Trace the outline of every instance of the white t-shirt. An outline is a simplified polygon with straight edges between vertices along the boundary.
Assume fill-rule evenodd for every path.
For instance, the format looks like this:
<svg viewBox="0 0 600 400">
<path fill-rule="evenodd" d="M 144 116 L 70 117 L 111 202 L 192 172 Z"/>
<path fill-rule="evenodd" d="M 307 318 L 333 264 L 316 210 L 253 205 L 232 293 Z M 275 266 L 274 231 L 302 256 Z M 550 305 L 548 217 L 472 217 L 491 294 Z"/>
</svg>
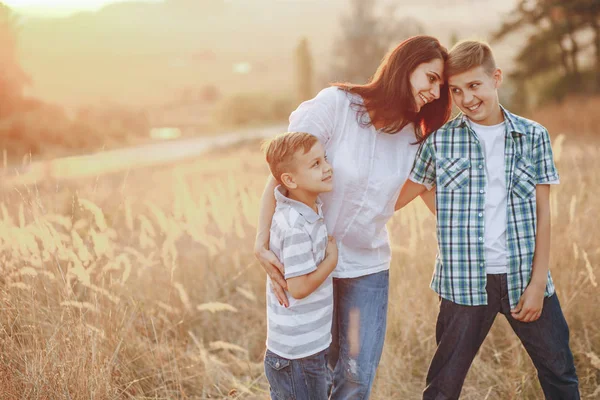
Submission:
<svg viewBox="0 0 600 400">
<path fill-rule="evenodd" d="M 485 218 L 484 243 L 487 274 L 502 274 L 507 272 L 507 251 L 506 247 L 507 211 L 507 191 L 505 171 L 505 123 L 489 126 L 480 125 L 470 120 L 471 127 L 479 139 L 484 154 L 487 183 L 486 197 L 484 210 Z"/>
<path fill-rule="evenodd" d="M 418 146 L 413 144 L 416 140 L 413 124 L 409 124 L 396 134 L 385 134 L 370 126 L 365 128 L 359 124 L 355 107 L 351 106 L 351 100 L 362 102 L 360 96 L 347 93 L 335 87 L 329 87 L 321 91 L 316 97 L 301 104 L 290 116 L 289 132 L 300 131 L 315 135 L 324 146 L 329 160 L 333 168 L 333 191 L 320 194 L 328 233 L 334 236 L 338 245 L 338 264 L 332 276 L 340 278 L 350 278 L 362 276 L 389 269 L 391 254 L 386 224 L 394 213 L 394 207 L 401 188 L 411 169 Z"/>
</svg>

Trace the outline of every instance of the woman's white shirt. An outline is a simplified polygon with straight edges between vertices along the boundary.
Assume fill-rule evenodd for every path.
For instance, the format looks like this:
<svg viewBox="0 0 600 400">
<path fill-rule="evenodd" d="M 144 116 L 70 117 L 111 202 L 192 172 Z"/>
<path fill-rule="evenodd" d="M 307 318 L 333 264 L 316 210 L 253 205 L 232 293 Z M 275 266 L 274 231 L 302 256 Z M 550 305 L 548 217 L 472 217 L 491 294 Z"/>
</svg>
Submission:
<svg viewBox="0 0 600 400">
<path fill-rule="evenodd" d="M 364 127 L 358 122 L 357 111 L 350 101 L 362 103 L 360 96 L 345 92 L 334 86 L 322 90 L 314 99 L 303 102 L 290 116 L 289 132 L 307 132 L 317 137 L 325 147 L 327 156 L 333 168 L 333 192 L 320 194 L 328 234 L 334 236 L 338 245 L 338 264 L 332 276 L 340 278 L 350 278 L 367 275 L 389 269 L 391 252 L 386 224 L 394 213 L 394 207 L 401 188 L 411 170 L 417 149 L 414 126 L 409 124 L 396 134 L 388 134 L 380 132 L 372 126 Z M 363 117 L 368 122 L 368 113 Z"/>
</svg>

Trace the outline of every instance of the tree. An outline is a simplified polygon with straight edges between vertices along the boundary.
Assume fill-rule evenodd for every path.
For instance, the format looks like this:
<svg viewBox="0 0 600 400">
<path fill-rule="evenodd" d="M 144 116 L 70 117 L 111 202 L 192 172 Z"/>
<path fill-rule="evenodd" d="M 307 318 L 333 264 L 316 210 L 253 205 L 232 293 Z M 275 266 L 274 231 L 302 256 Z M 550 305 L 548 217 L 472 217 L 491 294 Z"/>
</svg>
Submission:
<svg viewBox="0 0 600 400">
<path fill-rule="evenodd" d="M 22 68 L 18 60 L 17 51 L 17 23 L 14 15 L 9 7 L 0 2 L 0 117 L 10 114 L 16 109 L 22 100 L 24 87 L 31 81 Z"/>
<path fill-rule="evenodd" d="M 334 45 L 334 56 L 335 60 L 333 65 L 334 79 L 340 81 L 347 81 L 355 83 L 366 83 L 372 76 L 390 47 L 411 36 L 422 33 L 424 29 L 418 21 L 408 17 L 400 19 L 395 18 L 396 9 L 394 5 L 390 4 L 385 7 L 381 13 L 377 14 L 378 4 L 377 0 L 351 0 L 350 13 L 341 19 L 342 33 Z"/>
<path fill-rule="evenodd" d="M 600 92 L 600 0 L 572 0 L 563 5 L 569 12 L 578 16 L 581 22 L 579 27 L 585 29 L 589 27 L 593 33 L 593 49 L 595 56 L 595 65 L 594 72 L 596 85 L 595 86 L 596 92 Z"/>
<path fill-rule="evenodd" d="M 600 28 L 599 24 L 600 12 L 600 0 L 571 0 L 567 2 L 559 0 L 519 0 L 514 10 L 493 37 L 494 42 L 500 40 L 511 34 L 524 31 L 529 34 L 516 58 L 517 69 L 511 76 L 523 87 L 528 80 L 538 77 L 547 77 L 545 86 L 540 89 L 546 96 L 558 100 L 568 93 L 590 90 L 590 85 L 583 85 L 591 72 L 584 66 L 580 65 L 581 57 L 591 46 L 591 42 L 586 42 L 581 33 L 588 31 L 594 32 L 593 46 L 595 54 L 595 60 L 592 68 L 595 84 L 593 90 L 600 93 Z"/>
<path fill-rule="evenodd" d="M 297 47 L 295 55 L 296 57 L 296 69 L 298 97 L 299 102 L 309 99 L 313 96 L 313 73 L 312 60 L 307 38 L 302 38 Z"/>
</svg>

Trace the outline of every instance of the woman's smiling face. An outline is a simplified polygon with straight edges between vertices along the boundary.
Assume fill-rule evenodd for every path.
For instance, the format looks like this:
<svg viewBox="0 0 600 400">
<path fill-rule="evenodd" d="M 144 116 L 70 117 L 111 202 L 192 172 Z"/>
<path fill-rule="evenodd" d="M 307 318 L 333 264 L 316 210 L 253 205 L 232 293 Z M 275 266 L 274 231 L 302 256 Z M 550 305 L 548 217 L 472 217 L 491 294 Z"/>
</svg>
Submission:
<svg viewBox="0 0 600 400">
<path fill-rule="evenodd" d="M 444 63 L 442 59 L 435 59 L 428 62 L 419 64 L 411 74 L 409 79 L 416 107 L 416 112 L 419 112 L 424 105 L 436 100 L 440 97 L 440 86 L 443 85 L 443 73 Z"/>
</svg>

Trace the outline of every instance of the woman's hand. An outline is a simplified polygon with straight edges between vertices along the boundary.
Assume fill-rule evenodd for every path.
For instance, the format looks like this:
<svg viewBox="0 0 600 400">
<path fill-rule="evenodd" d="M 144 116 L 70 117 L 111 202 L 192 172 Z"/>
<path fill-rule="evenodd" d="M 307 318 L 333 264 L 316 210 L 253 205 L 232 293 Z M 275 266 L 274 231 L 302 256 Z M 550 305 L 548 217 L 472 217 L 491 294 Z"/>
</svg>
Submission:
<svg viewBox="0 0 600 400">
<path fill-rule="evenodd" d="M 283 266 L 273 252 L 264 247 L 255 248 L 255 256 L 271 280 L 271 285 L 276 296 L 280 304 L 288 308 L 289 304 L 285 290 L 287 289 L 287 284 L 284 278 L 283 273 L 284 269 Z"/>
</svg>

